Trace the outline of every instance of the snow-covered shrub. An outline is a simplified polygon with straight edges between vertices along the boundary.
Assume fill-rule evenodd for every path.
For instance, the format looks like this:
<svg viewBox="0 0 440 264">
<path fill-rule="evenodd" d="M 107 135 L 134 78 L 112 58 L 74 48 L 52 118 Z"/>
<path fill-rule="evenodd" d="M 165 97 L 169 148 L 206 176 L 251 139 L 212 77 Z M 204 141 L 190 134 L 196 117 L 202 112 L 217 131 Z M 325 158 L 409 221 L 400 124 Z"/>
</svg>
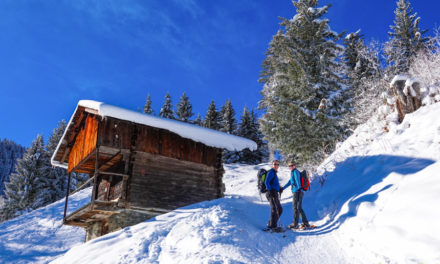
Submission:
<svg viewBox="0 0 440 264">
<path fill-rule="evenodd" d="M 412 64 L 408 74 L 415 77 L 422 83 L 421 87 L 422 105 L 429 105 L 440 101 L 440 35 L 438 29 L 435 36 L 431 39 L 428 44 L 430 50 L 426 52 L 420 52 Z"/>
</svg>

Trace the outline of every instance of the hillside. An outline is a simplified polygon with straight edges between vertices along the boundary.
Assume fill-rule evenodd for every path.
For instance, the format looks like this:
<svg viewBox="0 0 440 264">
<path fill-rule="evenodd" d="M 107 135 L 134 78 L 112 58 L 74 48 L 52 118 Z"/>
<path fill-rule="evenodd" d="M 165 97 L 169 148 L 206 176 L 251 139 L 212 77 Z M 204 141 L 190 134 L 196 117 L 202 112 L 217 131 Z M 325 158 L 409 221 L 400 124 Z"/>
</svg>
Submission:
<svg viewBox="0 0 440 264">
<path fill-rule="evenodd" d="M 264 197 L 260 198 L 256 188 L 256 173 L 259 168 L 269 166 L 265 163 L 257 166 L 241 165 L 225 165 L 224 181 L 226 186 L 225 198 L 194 204 L 154 218 L 134 226 L 107 235 L 83 244 L 84 230 L 61 225 L 63 200 L 7 222 L 0 224 L 0 260 L 5 263 L 105 263 L 435 263 L 440 262 L 440 228 L 434 228 L 439 218 L 440 161 L 440 103 L 420 108 L 414 113 L 406 116 L 404 122 L 399 125 L 387 124 L 388 133 L 384 133 L 382 124 L 375 119 L 362 126 L 329 157 L 320 167 L 320 175 L 315 177 L 311 191 L 306 193 L 303 206 L 310 221 L 318 226 L 316 230 L 298 232 L 288 231 L 284 234 L 272 234 L 261 232 L 269 217 L 269 206 Z M 282 197 L 283 213 L 281 223 L 287 226 L 292 220 L 291 194 L 286 190 Z M 87 202 L 90 190 L 85 190 L 72 197 L 68 207 L 71 211 Z M 282 166 L 279 173 L 282 184 L 288 181 L 288 169 Z"/>
</svg>

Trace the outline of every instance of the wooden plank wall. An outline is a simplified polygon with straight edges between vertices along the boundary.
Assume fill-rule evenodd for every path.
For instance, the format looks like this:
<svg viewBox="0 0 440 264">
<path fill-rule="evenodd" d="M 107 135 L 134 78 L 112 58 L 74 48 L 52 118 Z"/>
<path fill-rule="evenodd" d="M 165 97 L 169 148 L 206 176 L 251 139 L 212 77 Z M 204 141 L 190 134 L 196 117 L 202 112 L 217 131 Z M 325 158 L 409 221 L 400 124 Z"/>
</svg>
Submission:
<svg viewBox="0 0 440 264">
<path fill-rule="evenodd" d="M 101 123 L 102 128 L 100 132 L 100 145 L 114 148 L 119 149 L 130 149 L 131 145 L 131 141 L 133 129 L 135 124 L 130 122 L 124 121 L 109 117 L 105 117 Z"/>
<path fill-rule="evenodd" d="M 159 208 L 171 210 L 180 207 L 206 200 L 215 199 L 223 196 L 224 187 L 222 181 L 223 170 L 212 166 L 174 159 L 157 155 L 153 155 L 143 152 L 137 152 L 133 162 L 133 168 L 130 186 L 129 197 L 129 201 L 131 206 L 147 208 Z"/>
<path fill-rule="evenodd" d="M 212 167 L 216 163 L 215 148 L 209 147 L 201 143 L 189 139 L 183 138 L 172 132 L 165 130 L 146 126 L 112 118 L 106 117 L 101 125 L 100 145 L 120 149 L 130 149 L 154 154 L 158 154 L 167 157 L 199 163 L 205 164 Z M 131 141 L 135 138 L 135 142 Z"/>
<path fill-rule="evenodd" d="M 94 116 L 90 115 L 86 119 L 83 126 L 80 129 L 76 137 L 75 142 L 69 155 L 68 166 L 68 172 L 69 172 L 93 151 L 96 147 L 98 123 Z"/>
</svg>

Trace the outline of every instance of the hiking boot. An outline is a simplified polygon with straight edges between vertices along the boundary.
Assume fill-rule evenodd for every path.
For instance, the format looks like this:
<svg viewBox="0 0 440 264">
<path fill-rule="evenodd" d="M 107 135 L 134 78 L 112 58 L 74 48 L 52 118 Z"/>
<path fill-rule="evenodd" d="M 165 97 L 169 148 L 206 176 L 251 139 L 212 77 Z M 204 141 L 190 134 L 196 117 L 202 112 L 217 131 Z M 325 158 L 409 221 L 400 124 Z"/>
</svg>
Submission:
<svg viewBox="0 0 440 264">
<path fill-rule="evenodd" d="M 287 226 L 289 227 L 287 228 L 292 229 L 298 229 L 298 224 L 293 223 Z"/>
</svg>

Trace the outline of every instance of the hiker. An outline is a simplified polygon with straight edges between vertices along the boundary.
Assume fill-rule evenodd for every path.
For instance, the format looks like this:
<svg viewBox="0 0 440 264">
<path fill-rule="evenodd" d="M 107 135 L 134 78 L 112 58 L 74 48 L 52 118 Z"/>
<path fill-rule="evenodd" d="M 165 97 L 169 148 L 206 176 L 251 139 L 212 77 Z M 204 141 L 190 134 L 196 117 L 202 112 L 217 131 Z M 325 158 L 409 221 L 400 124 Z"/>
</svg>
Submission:
<svg viewBox="0 0 440 264">
<path fill-rule="evenodd" d="M 289 162 L 289 168 L 291 171 L 290 179 L 282 189 L 283 190 L 290 185 L 292 187 L 293 201 L 293 222 L 287 228 L 294 229 L 302 229 L 311 228 L 304 211 L 302 208 L 302 201 L 304 194 L 301 188 L 300 177 L 300 172 L 296 168 L 296 164 L 293 162 Z M 301 227 L 298 226 L 299 217 L 301 217 L 302 223 Z"/>
<path fill-rule="evenodd" d="M 281 196 L 282 191 L 280 188 L 279 181 L 277 176 L 277 172 L 280 164 L 278 160 L 272 160 L 272 167 L 267 173 L 264 183 L 266 187 L 267 191 L 266 193 L 266 197 L 270 204 L 271 211 L 270 215 L 270 219 L 267 225 L 268 229 L 273 229 L 277 227 L 277 223 L 281 215 L 283 210 L 279 198 L 279 192 Z"/>
</svg>

